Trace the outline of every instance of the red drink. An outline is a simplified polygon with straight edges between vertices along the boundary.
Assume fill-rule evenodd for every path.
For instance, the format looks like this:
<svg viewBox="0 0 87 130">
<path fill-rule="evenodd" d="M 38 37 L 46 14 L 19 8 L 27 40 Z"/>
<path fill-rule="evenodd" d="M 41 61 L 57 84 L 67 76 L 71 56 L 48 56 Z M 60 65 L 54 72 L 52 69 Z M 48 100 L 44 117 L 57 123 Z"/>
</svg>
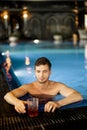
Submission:
<svg viewBox="0 0 87 130">
<path fill-rule="evenodd" d="M 38 98 L 30 98 L 27 100 L 28 106 L 28 114 L 30 117 L 34 117 L 38 116 Z"/>
<path fill-rule="evenodd" d="M 30 117 L 34 117 L 38 116 L 38 109 L 36 108 L 29 108 L 28 110 L 28 114 Z"/>
</svg>

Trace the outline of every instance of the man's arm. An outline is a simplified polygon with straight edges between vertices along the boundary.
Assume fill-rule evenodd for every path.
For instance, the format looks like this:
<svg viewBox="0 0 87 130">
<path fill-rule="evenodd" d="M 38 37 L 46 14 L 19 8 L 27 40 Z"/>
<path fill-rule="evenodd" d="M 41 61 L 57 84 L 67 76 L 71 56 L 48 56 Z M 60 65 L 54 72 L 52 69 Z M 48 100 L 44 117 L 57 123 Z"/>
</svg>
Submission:
<svg viewBox="0 0 87 130">
<path fill-rule="evenodd" d="M 6 101 L 7 102 L 12 105 L 14 105 L 16 111 L 20 113 L 25 113 L 26 111 L 25 112 L 25 107 L 26 101 L 25 101 L 18 99 L 19 97 L 24 96 L 27 92 L 26 93 L 25 89 L 23 89 L 25 86 L 18 88 L 11 91 L 7 93 L 6 94 L 4 97 L 4 98 Z"/>
<path fill-rule="evenodd" d="M 69 93 L 71 94 L 62 99 L 56 102 L 58 103 L 58 107 L 61 107 L 75 102 L 81 101 L 83 99 L 81 94 L 79 92 L 75 91 L 71 92 L 73 93 Z"/>
<path fill-rule="evenodd" d="M 65 97 L 66 98 L 61 99 L 63 100 L 58 101 L 58 103 L 61 107 L 62 106 L 72 103 L 77 102 L 83 99 L 82 95 L 77 91 L 72 88 L 69 87 L 64 84 L 60 84 L 60 88 L 59 93 Z"/>
<path fill-rule="evenodd" d="M 67 85 L 62 84 L 58 85 L 60 86 L 59 89 L 59 93 L 64 96 L 64 98 L 60 100 L 56 101 L 52 101 L 48 102 L 45 106 L 45 111 L 49 112 L 52 111 L 52 112 L 57 108 L 59 108 L 66 105 L 76 102 L 83 100 L 83 98 L 81 94 L 75 90 L 66 86 Z"/>
</svg>

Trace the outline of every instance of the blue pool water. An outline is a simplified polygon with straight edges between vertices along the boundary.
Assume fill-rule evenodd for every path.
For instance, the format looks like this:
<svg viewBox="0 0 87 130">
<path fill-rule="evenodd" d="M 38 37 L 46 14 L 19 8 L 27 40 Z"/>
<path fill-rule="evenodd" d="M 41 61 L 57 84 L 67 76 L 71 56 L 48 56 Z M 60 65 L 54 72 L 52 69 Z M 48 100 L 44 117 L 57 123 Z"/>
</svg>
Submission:
<svg viewBox="0 0 87 130">
<path fill-rule="evenodd" d="M 34 44 L 20 44 L 13 47 L 8 45 L 0 45 L 0 48 L 2 52 L 6 52 L 7 50 L 10 52 L 10 56 L 12 64 L 12 69 L 13 67 L 14 72 L 16 75 L 21 84 L 29 83 L 35 80 L 34 71 L 33 69 L 35 60 L 40 57 L 44 56 L 48 58 L 52 63 L 52 72 L 50 78 L 50 79 L 61 82 L 65 83 L 68 86 L 73 88 L 77 90 L 83 95 L 84 99 L 87 99 L 87 62 L 85 58 L 84 49 L 85 48 L 73 47 L 64 47 L 66 48 L 59 47 L 55 47 L 52 43 L 51 45 L 47 44 L 42 44 L 38 45 Z M 29 59 L 30 60 L 30 64 L 28 65 L 25 64 L 25 59 L 26 55 Z"/>
</svg>

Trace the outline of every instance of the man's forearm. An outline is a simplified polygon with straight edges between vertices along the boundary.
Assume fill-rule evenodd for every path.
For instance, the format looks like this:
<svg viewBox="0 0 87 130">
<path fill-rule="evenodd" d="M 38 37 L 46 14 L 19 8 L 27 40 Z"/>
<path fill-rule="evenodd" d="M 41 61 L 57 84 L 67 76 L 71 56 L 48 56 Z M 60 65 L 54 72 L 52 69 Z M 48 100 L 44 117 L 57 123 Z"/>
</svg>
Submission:
<svg viewBox="0 0 87 130">
<path fill-rule="evenodd" d="M 74 93 L 69 96 L 65 98 L 58 101 L 57 104 L 58 102 L 58 107 L 62 107 L 62 106 L 70 104 L 76 102 L 83 100 L 82 96 L 78 93 Z"/>
</svg>

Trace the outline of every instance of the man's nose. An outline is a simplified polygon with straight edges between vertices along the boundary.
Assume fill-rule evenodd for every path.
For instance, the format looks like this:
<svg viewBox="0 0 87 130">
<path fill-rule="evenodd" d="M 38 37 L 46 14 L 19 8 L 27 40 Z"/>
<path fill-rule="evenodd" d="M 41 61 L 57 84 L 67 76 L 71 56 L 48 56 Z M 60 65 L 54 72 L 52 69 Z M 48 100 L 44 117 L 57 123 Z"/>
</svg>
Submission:
<svg viewBox="0 0 87 130">
<path fill-rule="evenodd" d="M 42 73 L 41 71 L 40 76 L 43 76 L 43 72 Z"/>
</svg>

